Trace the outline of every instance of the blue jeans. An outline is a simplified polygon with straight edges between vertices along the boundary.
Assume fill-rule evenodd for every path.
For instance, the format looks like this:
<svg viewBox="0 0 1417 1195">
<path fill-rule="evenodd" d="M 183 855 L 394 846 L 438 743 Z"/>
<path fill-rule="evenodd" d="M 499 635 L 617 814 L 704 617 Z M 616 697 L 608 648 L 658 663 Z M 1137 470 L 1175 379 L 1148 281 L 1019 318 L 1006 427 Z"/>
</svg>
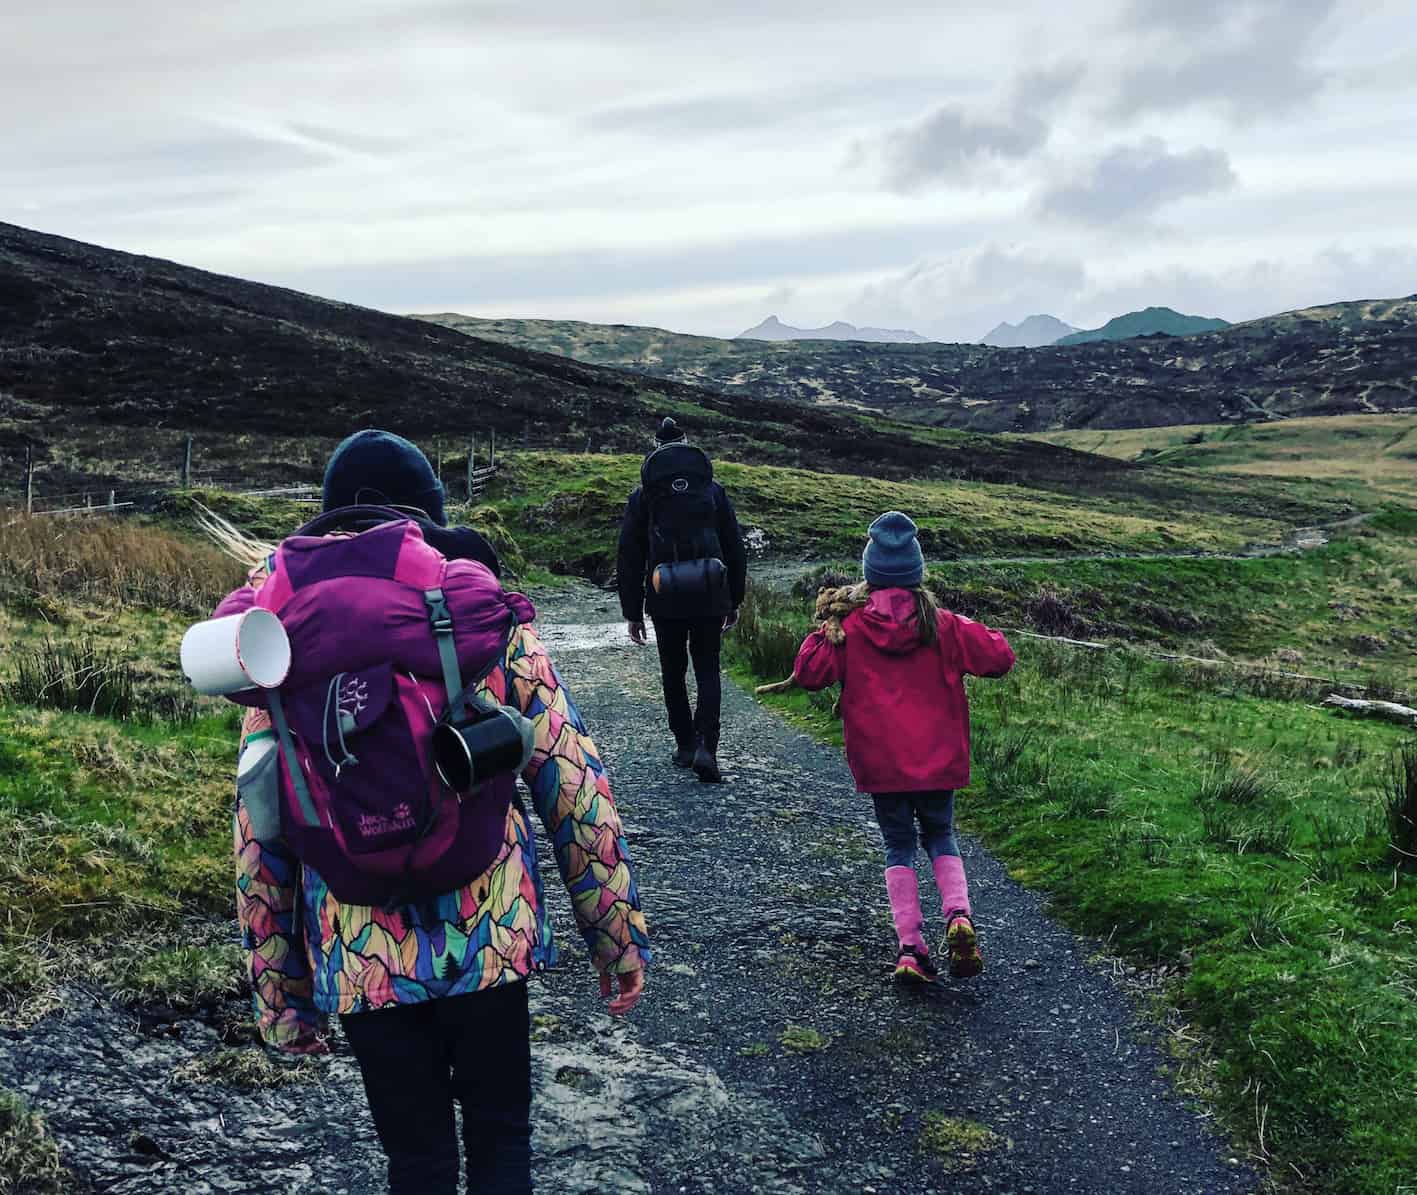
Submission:
<svg viewBox="0 0 1417 1195">
<path fill-rule="evenodd" d="M 888 867 L 913 867 L 916 849 L 917 821 L 919 842 L 932 860 L 943 855 L 959 855 L 960 851 L 953 827 L 953 791 L 948 791 L 874 794 L 873 801 L 877 820 L 884 840 Z"/>
</svg>

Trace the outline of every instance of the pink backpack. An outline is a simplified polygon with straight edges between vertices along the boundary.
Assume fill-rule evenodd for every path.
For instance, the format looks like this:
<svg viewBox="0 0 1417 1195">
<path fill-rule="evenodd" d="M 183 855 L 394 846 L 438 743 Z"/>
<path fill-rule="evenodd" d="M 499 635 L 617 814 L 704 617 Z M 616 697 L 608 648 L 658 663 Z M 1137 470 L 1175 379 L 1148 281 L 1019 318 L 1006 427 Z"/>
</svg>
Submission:
<svg viewBox="0 0 1417 1195">
<path fill-rule="evenodd" d="M 292 644 L 292 671 L 278 690 L 238 695 L 245 704 L 268 703 L 279 744 L 240 784 L 248 809 L 259 806 L 258 788 L 265 787 L 269 809 L 278 810 L 280 835 L 341 901 L 388 906 L 436 897 L 469 883 L 488 869 L 503 848 L 516 775 L 529 760 L 532 729 L 516 710 L 496 707 L 475 695 L 479 682 L 504 659 L 510 632 L 536 613 L 524 595 L 505 592 L 485 565 L 469 560 L 449 561 L 424 541 L 419 525 L 388 510 L 390 520 L 353 536 L 323 535 L 358 507 L 324 515 L 284 541 L 268 560 L 269 576 L 253 603 L 279 615 Z M 435 729 L 457 748 L 456 727 L 500 717 L 517 729 L 499 736 L 504 748 L 491 768 L 479 768 L 471 791 L 454 791 L 432 755 Z"/>
</svg>

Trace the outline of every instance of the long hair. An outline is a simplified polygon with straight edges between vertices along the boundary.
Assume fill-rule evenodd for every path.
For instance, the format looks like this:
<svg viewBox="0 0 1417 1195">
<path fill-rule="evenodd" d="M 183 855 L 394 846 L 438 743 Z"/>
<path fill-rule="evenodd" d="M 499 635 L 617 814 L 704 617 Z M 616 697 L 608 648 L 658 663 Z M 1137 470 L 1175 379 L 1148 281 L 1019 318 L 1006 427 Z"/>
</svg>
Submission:
<svg viewBox="0 0 1417 1195">
<path fill-rule="evenodd" d="M 256 539 L 238 528 L 225 518 L 212 511 L 200 503 L 196 503 L 198 509 L 197 522 L 201 529 L 223 553 L 237 561 L 249 570 L 261 565 L 275 549 L 276 545 Z"/>
<path fill-rule="evenodd" d="M 914 619 L 921 646 L 933 645 L 938 639 L 938 625 L 937 614 L 939 607 L 937 600 L 931 591 L 922 584 L 914 586 L 907 587 L 913 596 L 915 605 Z M 873 592 L 879 587 L 867 585 L 866 592 Z"/>
</svg>

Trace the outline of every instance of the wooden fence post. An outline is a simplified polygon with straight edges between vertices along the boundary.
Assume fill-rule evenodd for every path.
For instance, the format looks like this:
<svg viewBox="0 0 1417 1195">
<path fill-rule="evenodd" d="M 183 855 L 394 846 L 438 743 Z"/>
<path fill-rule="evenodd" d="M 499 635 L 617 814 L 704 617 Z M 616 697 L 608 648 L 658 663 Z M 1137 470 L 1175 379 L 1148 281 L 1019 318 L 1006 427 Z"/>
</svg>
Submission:
<svg viewBox="0 0 1417 1195">
<path fill-rule="evenodd" d="M 111 489 L 109 492 L 107 505 L 109 510 L 113 510 L 115 507 L 115 499 L 116 495 L 114 490 Z"/>
<path fill-rule="evenodd" d="M 490 432 L 489 467 L 495 467 L 496 457 L 495 453 L 496 447 L 495 427 Z"/>
<path fill-rule="evenodd" d="M 473 497 L 473 477 L 475 469 L 475 441 L 469 441 L 465 473 L 465 490 L 467 499 L 470 503 Z"/>
<path fill-rule="evenodd" d="M 181 489 L 188 489 L 191 485 L 191 470 L 193 437 L 189 434 L 186 438 L 181 475 Z"/>
<path fill-rule="evenodd" d="M 25 503 L 26 515 L 33 514 L 33 445 L 27 442 L 26 446 L 25 469 Z"/>
</svg>

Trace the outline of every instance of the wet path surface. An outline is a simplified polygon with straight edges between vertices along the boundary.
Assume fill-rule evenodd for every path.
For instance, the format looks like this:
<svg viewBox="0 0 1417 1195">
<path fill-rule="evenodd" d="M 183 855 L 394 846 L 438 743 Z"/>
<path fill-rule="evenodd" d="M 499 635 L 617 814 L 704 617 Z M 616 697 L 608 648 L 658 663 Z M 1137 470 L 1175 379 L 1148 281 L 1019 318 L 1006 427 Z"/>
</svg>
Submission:
<svg viewBox="0 0 1417 1195">
<path fill-rule="evenodd" d="M 783 725 L 733 686 L 725 687 L 723 786 L 706 786 L 669 766 L 654 650 L 630 646 L 607 596 L 586 588 L 542 599 L 542 622 L 554 655 L 607 761 L 636 862 L 656 956 L 642 1004 L 627 1022 L 606 1016 L 571 920 L 568 897 L 553 881 L 549 894 L 565 957 L 561 969 L 533 985 L 537 1185 L 545 1192 L 1236 1192 L 1256 1189 L 1255 1175 L 1232 1161 L 1222 1139 L 1157 1073 L 1167 1060 L 1110 976 L 972 841 L 963 842 L 987 969 L 978 979 L 900 990 L 889 978 L 891 935 L 870 802 L 854 793 L 840 755 Z M 383 1169 L 354 1064 L 344 1049 L 318 1067 L 318 1081 L 253 1093 L 173 1081 L 178 1067 L 219 1047 L 219 1029 L 202 1020 L 136 1015 L 72 992 L 65 1013 L 0 1039 L 0 1084 L 23 1091 L 46 1116 L 71 1165 L 94 1189 L 115 1192 L 379 1191 Z M 989 1150 L 923 1149 L 922 1135 L 936 1115 L 974 1122 L 997 1136 Z M 944 930 L 924 864 L 921 890 L 932 942 Z"/>
</svg>

